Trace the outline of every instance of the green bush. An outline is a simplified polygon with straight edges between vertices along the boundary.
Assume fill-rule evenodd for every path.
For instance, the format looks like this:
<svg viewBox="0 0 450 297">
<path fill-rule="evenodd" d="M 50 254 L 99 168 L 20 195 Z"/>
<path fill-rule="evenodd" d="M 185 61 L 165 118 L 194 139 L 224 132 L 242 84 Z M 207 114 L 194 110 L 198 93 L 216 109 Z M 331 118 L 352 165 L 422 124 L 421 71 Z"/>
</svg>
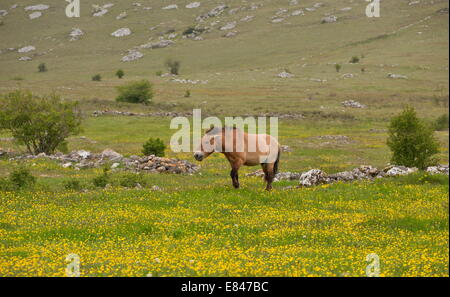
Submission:
<svg viewBox="0 0 450 297">
<path fill-rule="evenodd" d="M 138 184 L 142 186 L 146 185 L 142 175 L 141 174 L 129 173 L 124 175 L 119 178 L 119 182 L 120 186 L 130 188 L 136 187 Z"/>
<path fill-rule="evenodd" d="M 175 61 L 171 59 L 168 59 L 165 64 L 168 68 L 169 72 L 174 75 L 178 75 L 181 63 L 179 61 Z"/>
<path fill-rule="evenodd" d="M 82 185 L 81 185 L 80 181 L 71 179 L 64 182 L 64 187 L 66 190 L 70 190 L 79 191 L 82 189 Z"/>
<path fill-rule="evenodd" d="M 340 71 L 342 67 L 340 64 L 336 64 L 335 66 L 336 72 L 340 72 Z"/>
<path fill-rule="evenodd" d="M 393 164 L 423 169 L 436 163 L 434 156 L 438 151 L 438 142 L 434 136 L 433 131 L 426 123 L 418 118 L 415 110 L 411 107 L 406 107 L 402 113 L 392 118 L 389 127 L 389 135 L 387 143 L 393 154 L 391 160 Z"/>
<path fill-rule="evenodd" d="M 101 75 L 99 74 L 97 74 L 91 77 L 92 81 L 101 81 Z"/>
<path fill-rule="evenodd" d="M 105 167 L 102 174 L 94 178 L 93 181 L 94 186 L 102 188 L 105 188 L 108 183 L 109 185 L 110 179 L 110 177 L 108 173 L 109 169 Z"/>
<path fill-rule="evenodd" d="M 447 114 L 443 114 L 434 121 L 433 126 L 436 132 L 437 131 L 441 131 L 445 130 L 449 128 L 449 115 Z"/>
<path fill-rule="evenodd" d="M 37 154 L 42 153 L 51 154 L 55 152 L 56 148 L 62 144 L 67 137 L 78 134 L 81 130 L 81 114 L 77 108 L 77 103 L 63 102 L 59 96 L 53 95 L 42 97 L 33 96 L 30 92 L 24 92 L 16 91 L 0 97 L 0 130 L 5 130 L 9 131 L 18 143 L 24 145 L 30 154 Z"/>
<path fill-rule="evenodd" d="M 360 59 L 358 56 L 353 56 L 350 61 L 350 63 L 359 63 Z"/>
<path fill-rule="evenodd" d="M 161 75 L 162 77 L 163 72 L 159 70 L 160 71 L 156 71 L 155 74 L 155 75 L 160 77 Z"/>
<path fill-rule="evenodd" d="M 120 79 L 125 75 L 124 71 L 121 69 L 119 69 L 118 71 L 117 69 L 116 76 Z"/>
<path fill-rule="evenodd" d="M 152 155 L 162 157 L 165 155 L 164 151 L 166 147 L 164 143 L 161 139 L 157 138 L 150 138 L 147 142 L 143 144 L 143 148 L 142 153 L 147 156 Z"/>
<path fill-rule="evenodd" d="M 38 71 L 41 72 L 46 72 L 47 70 L 46 64 L 44 63 L 40 63 L 38 66 Z"/>
<path fill-rule="evenodd" d="M 152 86 L 149 81 L 144 80 L 140 81 L 132 82 L 123 86 L 116 87 L 120 95 L 116 99 L 116 101 L 121 102 L 137 103 L 141 103 L 148 104 L 153 97 Z"/>
<path fill-rule="evenodd" d="M 185 93 L 184 97 L 187 98 L 189 98 L 191 95 L 190 90 L 186 90 Z"/>
<path fill-rule="evenodd" d="M 27 168 L 23 167 L 19 167 L 10 173 L 9 178 L 10 183 L 16 188 L 19 188 L 30 187 L 34 185 L 36 181 L 36 179 L 30 172 Z"/>
</svg>

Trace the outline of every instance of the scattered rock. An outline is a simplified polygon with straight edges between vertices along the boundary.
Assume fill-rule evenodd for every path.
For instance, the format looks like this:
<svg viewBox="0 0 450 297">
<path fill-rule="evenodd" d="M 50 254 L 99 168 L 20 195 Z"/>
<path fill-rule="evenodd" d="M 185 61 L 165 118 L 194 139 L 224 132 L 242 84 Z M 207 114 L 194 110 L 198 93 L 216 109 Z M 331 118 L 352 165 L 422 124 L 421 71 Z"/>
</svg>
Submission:
<svg viewBox="0 0 450 297">
<path fill-rule="evenodd" d="M 436 166 L 432 166 L 427 168 L 426 171 L 432 174 L 444 174 L 449 175 L 449 165 L 440 165 Z"/>
<path fill-rule="evenodd" d="M 352 100 L 347 100 L 343 102 L 342 101 L 342 105 L 345 107 L 356 108 L 366 108 L 366 105 L 364 105 L 356 101 Z"/>
<path fill-rule="evenodd" d="M 291 0 L 289 3 L 290 6 L 298 5 L 298 0 Z"/>
<path fill-rule="evenodd" d="M 418 169 L 416 168 L 410 168 L 403 166 L 389 166 L 382 171 L 385 172 L 386 176 L 393 176 L 406 175 L 418 171 Z"/>
<path fill-rule="evenodd" d="M 150 49 L 164 48 L 169 46 L 175 43 L 174 41 L 170 40 L 161 40 L 157 42 L 152 42 L 139 46 L 142 48 L 152 48 Z"/>
<path fill-rule="evenodd" d="M 18 53 L 28 53 L 28 52 L 36 50 L 36 48 L 35 47 L 30 45 L 31 46 L 26 46 L 19 49 L 18 48 Z"/>
<path fill-rule="evenodd" d="M 22 56 L 24 57 L 21 57 L 20 56 L 19 61 L 30 61 L 33 59 L 31 57 L 27 56 Z"/>
<path fill-rule="evenodd" d="M 115 37 L 120 37 L 127 36 L 131 34 L 131 30 L 128 28 L 121 28 L 117 30 L 114 32 L 110 34 Z"/>
<path fill-rule="evenodd" d="M 345 79 L 349 79 L 354 77 L 354 74 L 350 73 L 345 73 L 347 74 L 343 74 L 342 77 Z"/>
<path fill-rule="evenodd" d="M 7 15 L 8 13 L 8 11 L 6 10 L 0 10 L 0 17 L 3 17 Z"/>
<path fill-rule="evenodd" d="M 167 6 L 166 6 L 161 9 L 165 10 L 178 9 L 178 6 L 176 4 L 172 4 Z"/>
<path fill-rule="evenodd" d="M 232 22 L 230 22 L 220 28 L 221 31 L 222 29 L 222 31 L 234 29 L 236 26 L 236 22 L 234 21 Z"/>
<path fill-rule="evenodd" d="M 129 50 L 128 54 L 120 59 L 122 60 L 120 61 L 124 62 L 128 62 L 137 60 L 143 57 L 144 55 L 140 52 L 136 50 Z"/>
<path fill-rule="evenodd" d="M 339 10 L 343 11 L 341 12 L 346 12 L 352 10 L 352 7 L 345 7 Z"/>
<path fill-rule="evenodd" d="M 254 16 L 249 15 L 247 16 L 246 16 L 240 19 L 240 22 L 248 22 L 253 20 Z"/>
<path fill-rule="evenodd" d="M 276 18 L 271 21 L 273 23 L 279 23 L 284 21 L 284 18 Z"/>
<path fill-rule="evenodd" d="M 189 9 L 196 8 L 200 7 L 201 3 L 199 2 L 194 2 L 187 4 L 185 7 Z"/>
<path fill-rule="evenodd" d="M 42 16 L 42 13 L 38 11 L 34 12 L 30 14 L 29 13 L 29 18 L 30 20 L 38 18 Z"/>
<path fill-rule="evenodd" d="M 337 17 L 333 15 L 329 16 L 322 18 L 321 23 L 332 23 L 337 22 Z"/>
<path fill-rule="evenodd" d="M 300 185 L 303 186 L 308 187 L 326 183 L 329 183 L 329 179 L 326 173 L 321 170 L 317 169 L 313 169 L 301 174 L 301 175 L 299 179 Z"/>
<path fill-rule="evenodd" d="M 294 77 L 294 75 L 286 71 L 282 71 L 284 72 L 279 73 L 277 76 L 281 78 L 290 78 Z"/>
<path fill-rule="evenodd" d="M 70 41 L 78 40 L 80 37 L 84 35 L 84 33 L 81 29 L 77 28 L 72 28 L 72 30 L 69 35 L 71 37 Z"/>
<path fill-rule="evenodd" d="M 119 20 L 123 19 L 127 17 L 127 15 L 126 11 L 122 12 L 115 18 L 118 20 Z"/>
<path fill-rule="evenodd" d="M 223 4 L 222 4 L 218 6 L 209 11 L 208 13 L 198 16 L 196 19 L 197 22 L 202 22 L 209 18 L 214 17 L 216 17 L 222 14 L 228 7 L 227 5 Z"/>
<path fill-rule="evenodd" d="M 388 78 L 395 79 L 407 79 L 407 76 L 403 75 L 389 73 L 387 76 Z"/>
<path fill-rule="evenodd" d="M 49 5 L 39 4 L 38 5 L 34 5 L 25 7 L 25 11 L 41 11 L 49 9 Z"/>
<path fill-rule="evenodd" d="M 304 11 L 302 10 L 296 10 L 292 12 L 291 15 L 291 16 L 295 16 L 304 15 Z"/>
<path fill-rule="evenodd" d="M 291 152 L 293 151 L 289 146 L 285 145 L 281 145 L 280 148 L 281 148 L 281 152 Z"/>
<path fill-rule="evenodd" d="M 237 35 L 237 31 L 230 31 L 223 35 L 223 37 L 228 38 L 233 37 Z"/>
</svg>

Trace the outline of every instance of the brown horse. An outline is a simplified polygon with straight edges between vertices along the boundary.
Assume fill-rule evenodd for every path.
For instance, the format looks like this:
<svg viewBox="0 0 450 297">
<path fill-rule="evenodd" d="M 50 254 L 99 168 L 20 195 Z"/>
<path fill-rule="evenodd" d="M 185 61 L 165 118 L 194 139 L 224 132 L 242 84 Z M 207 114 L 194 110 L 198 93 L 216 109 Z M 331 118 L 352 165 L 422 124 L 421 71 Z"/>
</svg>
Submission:
<svg viewBox="0 0 450 297">
<path fill-rule="evenodd" d="M 225 155 L 230 164 L 232 169 L 230 175 L 232 179 L 232 183 L 235 188 L 239 188 L 238 170 L 242 165 L 249 166 L 261 165 L 264 172 L 265 180 L 267 183 L 266 190 L 271 190 L 273 180 L 278 171 L 279 160 L 280 156 L 280 148 L 279 144 L 275 138 L 266 134 L 249 134 L 238 129 L 234 128 L 217 128 L 213 127 L 208 130 L 202 138 L 200 145 L 194 154 L 194 158 L 198 161 L 202 161 L 214 152 L 219 152 Z"/>
</svg>

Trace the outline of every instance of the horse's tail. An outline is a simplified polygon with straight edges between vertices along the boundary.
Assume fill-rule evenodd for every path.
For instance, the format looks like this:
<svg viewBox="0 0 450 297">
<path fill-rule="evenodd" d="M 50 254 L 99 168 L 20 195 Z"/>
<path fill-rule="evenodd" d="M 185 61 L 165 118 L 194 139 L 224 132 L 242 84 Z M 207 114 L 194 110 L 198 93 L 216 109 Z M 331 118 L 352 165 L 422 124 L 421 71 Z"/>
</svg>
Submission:
<svg viewBox="0 0 450 297">
<path fill-rule="evenodd" d="M 278 148 L 278 152 L 276 162 L 275 160 L 273 169 L 274 177 L 278 172 L 279 163 L 281 150 L 279 149 L 281 148 Z"/>
</svg>

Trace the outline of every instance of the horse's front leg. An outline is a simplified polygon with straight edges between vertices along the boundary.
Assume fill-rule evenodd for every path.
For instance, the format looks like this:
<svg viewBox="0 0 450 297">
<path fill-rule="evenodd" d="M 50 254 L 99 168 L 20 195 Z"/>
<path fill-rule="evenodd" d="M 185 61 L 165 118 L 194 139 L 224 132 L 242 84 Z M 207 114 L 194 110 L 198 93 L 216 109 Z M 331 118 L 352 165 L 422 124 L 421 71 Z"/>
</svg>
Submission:
<svg viewBox="0 0 450 297">
<path fill-rule="evenodd" d="M 275 176 L 274 172 L 274 168 L 273 164 L 269 164 L 265 163 L 263 164 L 261 164 L 264 172 L 264 177 L 267 184 L 266 186 L 266 190 L 269 191 L 272 189 L 272 183 Z"/>
<path fill-rule="evenodd" d="M 236 189 L 240 187 L 239 183 L 238 174 L 238 168 L 232 168 L 231 172 L 230 173 L 230 174 L 234 188 L 236 188 Z"/>
</svg>

